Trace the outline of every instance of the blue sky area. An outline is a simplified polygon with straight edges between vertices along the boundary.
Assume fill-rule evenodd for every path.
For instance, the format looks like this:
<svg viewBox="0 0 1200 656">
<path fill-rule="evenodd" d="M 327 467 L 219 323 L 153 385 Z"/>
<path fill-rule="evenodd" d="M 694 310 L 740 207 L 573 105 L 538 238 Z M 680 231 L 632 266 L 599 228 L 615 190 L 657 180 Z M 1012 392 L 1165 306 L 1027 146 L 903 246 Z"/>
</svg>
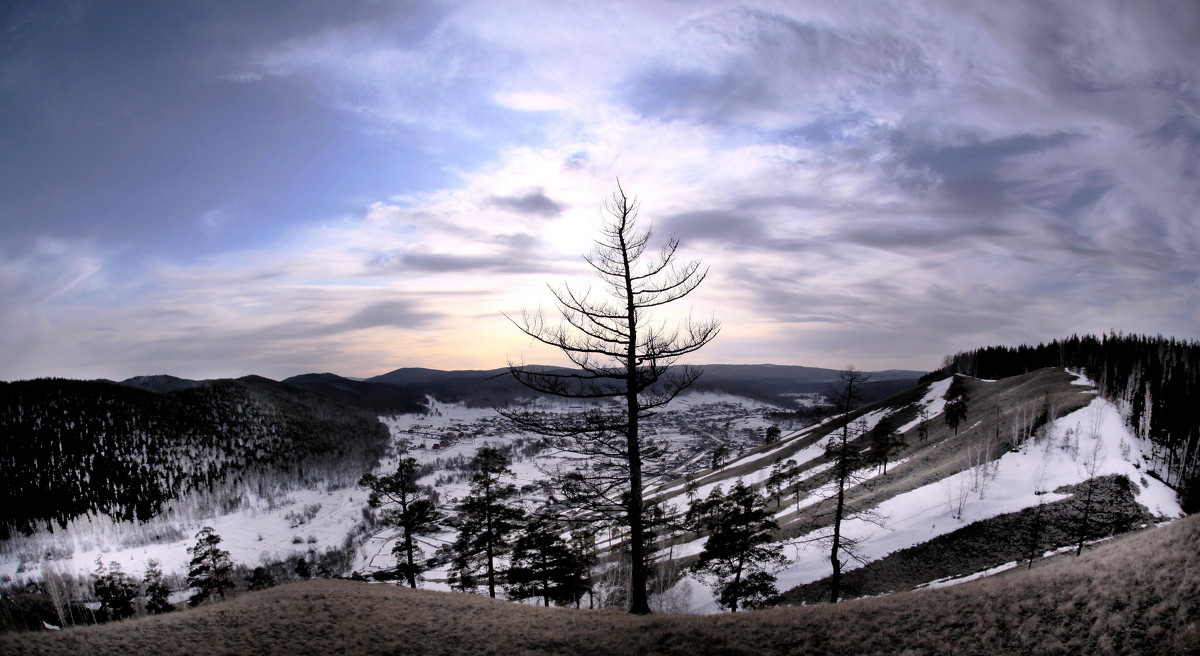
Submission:
<svg viewBox="0 0 1200 656">
<path fill-rule="evenodd" d="M 402 366 L 493 369 L 509 360 L 558 361 L 520 335 L 503 316 L 551 304 L 546 284 L 587 284 L 583 254 L 619 177 L 659 236 L 678 235 L 683 258 L 702 258 L 711 275 L 667 320 L 688 312 L 721 319 L 724 330 L 694 361 L 929 369 L 954 350 L 1112 330 L 1200 336 L 1200 9 L 1195 2 L 637 2 L 42 2 L 4 2 L 0 25 L 0 378 L 265 375 L 277 378 L 318 370 L 365 377 Z"/>
</svg>

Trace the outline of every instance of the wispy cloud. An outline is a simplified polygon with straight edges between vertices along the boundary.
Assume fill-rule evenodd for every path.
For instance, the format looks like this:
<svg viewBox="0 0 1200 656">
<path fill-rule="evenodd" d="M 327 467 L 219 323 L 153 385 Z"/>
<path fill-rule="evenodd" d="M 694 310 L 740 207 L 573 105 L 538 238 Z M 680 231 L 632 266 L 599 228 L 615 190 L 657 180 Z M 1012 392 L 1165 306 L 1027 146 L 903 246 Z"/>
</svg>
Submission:
<svg viewBox="0 0 1200 656">
<path fill-rule="evenodd" d="M 189 376 L 200 370 L 284 375 L 319 369 L 366 375 L 402 365 L 497 367 L 508 355 L 533 361 L 553 355 L 533 349 L 499 314 L 549 301 L 544 285 L 590 275 L 577 256 L 590 248 L 601 204 L 617 180 L 639 197 L 660 238 L 678 233 L 685 257 L 701 257 L 713 272 L 689 303 L 700 314 L 715 310 L 727 327 L 700 359 L 923 368 L 956 349 L 1112 329 L 1200 336 L 1200 79 L 1200 11 L 1188 3 L 1091 4 L 870 2 L 831 4 L 763 1 L 731 4 L 642 3 L 635 6 L 476 2 L 387 10 L 373 20 L 330 21 L 259 44 L 228 72 L 248 94 L 293 84 L 385 150 L 420 143 L 418 168 L 446 167 L 454 183 L 423 191 L 398 184 L 395 197 L 361 197 L 358 212 L 314 222 L 279 217 L 278 233 L 254 246 L 181 260 L 73 244 L 5 250 L 0 267 L 9 312 L 0 321 L 6 353 L 23 353 L 0 376 L 83 371 L 120 375 L 165 370 Z M 235 199 L 214 199 L 198 225 L 216 231 L 244 207 Z M 470 141 L 470 158 L 453 150 Z"/>
</svg>

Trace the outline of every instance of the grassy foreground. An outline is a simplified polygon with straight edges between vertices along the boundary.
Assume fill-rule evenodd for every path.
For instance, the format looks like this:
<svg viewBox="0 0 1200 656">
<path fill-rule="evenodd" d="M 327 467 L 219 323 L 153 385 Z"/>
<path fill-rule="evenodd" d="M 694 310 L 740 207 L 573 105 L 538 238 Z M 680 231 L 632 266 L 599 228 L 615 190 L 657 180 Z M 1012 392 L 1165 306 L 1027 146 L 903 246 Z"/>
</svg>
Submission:
<svg viewBox="0 0 1200 656">
<path fill-rule="evenodd" d="M 334 580 L 299 583 L 244 595 L 229 602 L 165 616 L 55 632 L 0 635 L 0 653 L 7 654 L 402 654 L 747 654 L 1200 654 L 1200 515 L 1183 520 L 1105 543 L 1079 558 L 1065 557 L 1030 571 L 1023 570 L 946 589 L 919 591 L 829 605 L 782 608 L 720 616 L 657 615 L 637 618 L 624 613 L 531 607 L 470 595 L 441 593 Z"/>
</svg>

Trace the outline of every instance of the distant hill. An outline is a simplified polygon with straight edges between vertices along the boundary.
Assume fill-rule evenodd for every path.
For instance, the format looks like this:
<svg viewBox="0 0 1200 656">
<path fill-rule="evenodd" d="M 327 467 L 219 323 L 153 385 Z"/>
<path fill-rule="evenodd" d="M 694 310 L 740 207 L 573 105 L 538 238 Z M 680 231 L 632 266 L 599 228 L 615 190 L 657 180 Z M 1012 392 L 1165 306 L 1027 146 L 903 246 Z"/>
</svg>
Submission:
<svg viewBox="0 0 1200 656">
<path fill-rule="evenodd" d="M 417 385 L 399 385 L 382 382 L 357 381 L 330 373 L 306 374 L 285 379 L 282 383 L 328 398 L 383 414 L 420 412 L 423 408 L 427 392 Z"/>
<path fill-rule="evenodd" d="M 381 411 L 415 412 L 427 394 L 447 403 L 463 403 L 471 407 L 492 407 L 539 395 L 519 383 L 509 375 L 507 369 L 446 371 L 423 368 L 401 368 L 359 382 L 331 374 L 307 374 L 286 379 L 282 382 L 342 401 Z M 702 365 L 703 375 L 693 388 L 697 391 L 726 393 L 758 400 L 793 409 L 797 395 L 825 394 L 838 375 L 837 370 L 785 365 L 756 364 L 752 365 Z M 912 386 L 925 372 L 891 370 L 871 373 L 873 381 L 863 386 L 864 400 L 871 401 L 886 397 Z"/>
<path fill-rule="evenodd" d="M 207 382 L 180 378 L 168 375 L 142 375 L 123 380 L 118 384 L 154 392 L 168 392 L 194 388 Z"/>
<path fill-rule="evenodd" d="M 694 387 L 701 391 L 723 392 L 760 400 L 785 407 L 793 407 L 795 396 L 805 394 L 824 394 L 830 391 L 830 386 L 838 381 L 839 370 L 797 366 L 762 364 L 749 365 L 702 365 L 704 373 Z M 861 387 L 863 400 L 868 402 L 888 397 L 913 386 L 925 373 L 916 371 L 890 370 L 878 372 L 869 372 L 870 381 Z"/>
</svg>

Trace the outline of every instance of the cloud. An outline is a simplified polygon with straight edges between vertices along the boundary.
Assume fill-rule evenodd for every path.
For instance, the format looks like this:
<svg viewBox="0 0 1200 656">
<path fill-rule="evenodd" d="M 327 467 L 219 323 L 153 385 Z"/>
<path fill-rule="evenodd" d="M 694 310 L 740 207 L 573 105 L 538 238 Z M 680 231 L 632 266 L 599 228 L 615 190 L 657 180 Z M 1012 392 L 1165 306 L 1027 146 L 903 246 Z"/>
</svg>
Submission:
<svg viewBox="0 0 1200 656">
<path fill-rule="evenodd" d="M 15 371 L 127 368 L 131 376 L 167 362 L 181 369 L 224 360 L 234 369 L 289 375 L 308 369 L 365 375 L 402 365 L 489 367 L 510 357 L 542 358 L 499 314 L 550 302 L 544 285 L 593 279 L 578 255 L 589 250 L 603 203 L 618 179 L 641 200 L 643 220 L 682 239 L 681 258 L 700 257 L 712 273 L 695 294 L 665 317 L 714 311 L 726 327 L 701 360 L 927 368 L 953 350 L 1113 329 L 1200 337 L 1200 236 L 1194 213 L 1200 202 L 1199 12 L 1189 4 L 1152 3 L 1130 13 L 1118 3 L 921 3 L 640 4 L 464 3 L 331 22 L 266 41 L 238 69 L 249 88 L 296 83 L 384 149 L 421 153 L 421 169 L 445 168 L 450 183 L 433 190 L 398 186 L 393 197 L 358 195 L 358 210 L 312 223 L 297 222 L 256 246 L 185 260 L 127 257 L 81 246 L 7 252 L 0 275 L 15 300 L 0 345 L 30 353 Z M 218 228 L 236 203 L 220 198 L 209 222 Z"/>
<path fill-rule="evenodd" d="M 535 272 L 539 269 L 530 262 L 530 258 L 514 253 L 502 255 L 472 256 L 449 253 L 436 253 L 411 252 L 407 253 L 387 253 L 373 260 L 373 265 L 386 269 L 438 274 L 445 273 L 485 272 L 490 271 L 496 272 L 523 273 Z"/>
<path fill-rule="evenodd" d="M 517 196 L 498 196 L 490 199 L 493 206 L 522 213 L 527 213 L 547 217 L 557 217 L 563 212 L 564 207 L 546 196 L 543 189 L 538 188 Z"/>
</svg>

